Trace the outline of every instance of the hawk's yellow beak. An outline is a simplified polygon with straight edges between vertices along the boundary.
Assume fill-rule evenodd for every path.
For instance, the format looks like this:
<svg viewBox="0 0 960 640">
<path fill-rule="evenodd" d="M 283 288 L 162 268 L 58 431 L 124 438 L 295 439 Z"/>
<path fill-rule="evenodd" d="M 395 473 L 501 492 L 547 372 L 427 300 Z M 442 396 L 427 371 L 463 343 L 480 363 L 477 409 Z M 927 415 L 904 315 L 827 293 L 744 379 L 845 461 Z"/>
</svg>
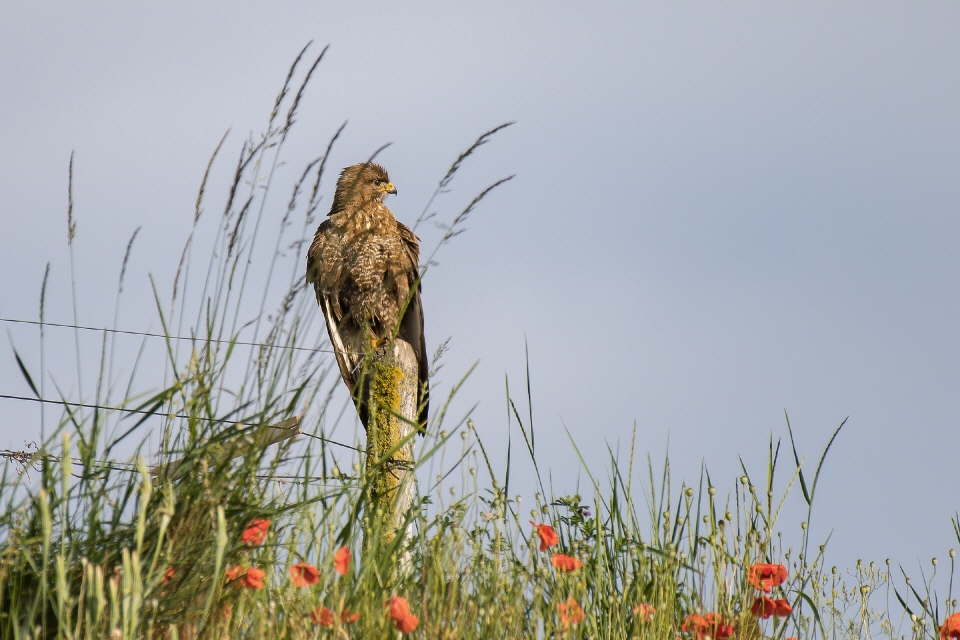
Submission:
<svg viewBox="0 0 960 640">
<path fill-rule="evenodd" d="M 389 183 L 379 189 L 382 192 L 392 194 L 397 194 L 397 190 L 392 183 Z"/>
</svg>

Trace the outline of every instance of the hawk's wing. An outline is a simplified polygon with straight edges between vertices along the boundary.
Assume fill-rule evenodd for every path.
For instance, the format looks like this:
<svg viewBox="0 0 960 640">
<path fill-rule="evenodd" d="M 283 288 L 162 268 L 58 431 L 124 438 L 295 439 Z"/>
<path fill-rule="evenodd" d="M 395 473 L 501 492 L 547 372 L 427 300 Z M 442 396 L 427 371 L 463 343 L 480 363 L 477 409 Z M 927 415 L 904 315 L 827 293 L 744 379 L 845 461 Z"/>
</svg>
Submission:
<svg viewBox="0 0 960 640">
<path fill-rule="evenodd" d="M 338 297 L 339 291 L 335 284 L 341 279 L 338 271 L 342 266 L 342 258 L 337 250 L 333 221 L 327 219 L 319 227 L 307 255 L 307 280 L 313 284 L 319 305 L 324 315 L 329 336 L 342 377 L 352 396 L 357 399 L 356 385 L 361 364 L 361 355 L 358 351 L 356 341 L 357 336 L 345 335 L 342 330 L 351 323 L 344 321 L 344 310 L 350 306 Z M 398 305 L 407 304 L 396 335 L 411 345 L 417 360 L 419 389 L 418 398 L 418 423 L 425 428 L 428 415 L 429 396 L 428 367 L 419 281 L 419 239 L 410 229 L 397 221 L 397 228 L 404 250 L 404 259 L 397 272 L 406 281 L 407 299 L 397 301 Z M 362 423 L 366 425 L 366 402 L 358 401 L 358 409 Z"/>
<path fill-rule="evenodd" d="M 323 272 L 325 268 L 323 250 L 327 235 L 334 228 L 332 223 L 328 218 L 320 224 L 307 255 L 307 281 L 313 283 L 317 299 L 325 320 L 329 337 L 342 377 L 353 397 L 356 383 L 356 374 L 359 364 L 359 355 L 352 349 L 347 348 L 353 343 L 345 336 L 341 335 L 339 328 L 342 322 L 344 313 L 341 301 L 336 298 L 336 292 L 326 292 L 322 282 L 332 276 Z"/>
<path fill-rule="evenodd" d="M 399 330 L 398 336 L 410 344 L 417 358 L 419 387 L 418 402 L 419 411 L 417 422 L 425 428 L 427 422 L 429 405 L 429 371 L 424 333 L 419 264 L 419 238 L 406 226 L 398 221 L 397 228 L 403 243 L 408 262 L 406 268 L 408 281 L 411 286 L 412 292 L 409 298 L 407 305 Z M 412 290 L 414 282 L 417 286 Z"/>
</svg>

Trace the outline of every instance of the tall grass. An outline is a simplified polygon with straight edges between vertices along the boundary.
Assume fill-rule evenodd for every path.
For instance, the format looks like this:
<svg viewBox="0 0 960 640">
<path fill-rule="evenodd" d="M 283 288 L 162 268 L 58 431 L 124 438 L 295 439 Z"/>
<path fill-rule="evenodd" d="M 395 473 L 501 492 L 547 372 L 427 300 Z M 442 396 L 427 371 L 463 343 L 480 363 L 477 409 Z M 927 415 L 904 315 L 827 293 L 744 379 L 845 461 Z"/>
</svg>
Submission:
<svg viewBox="0 0 960 640">
<path fill-rule="evenodd" d="M 408 515 L 414 537 L 381 537 L 369 505 L 370 473 L 357 442 L 334 441 L 327 431 L 338 419 L 330 398 L 340 379 L 316 316 L 314 295 L 304 287 L 303 251 L 316 225 L 329 152 L 343 128 L 301 173 L 282 212 L 267 201 L 304 91 L 324 53 L 305 64 L 306 48 L 290 68 L 261 138 L 244 142 L 219 219 L 205 212 L 210 167 L 225 145 L 221 139 L 201 184 L 192 229 L 182 252 L 169 300 L 152 284 L 166 352 L 165 373 L 155 375 L 148 393 L 136 388 L 133 372 L 118 398 L 113 378 L 116 345 L 104 338 L 95 395 L 84 409 L 63 399 L 60 420 L 36 452 L 6 459 L 0 484 L 0 638 L 379 638 L 400 635 L 384 604 L 392 596 L 405 597 L 419 621 L 412 638 L 632 638 L 721 637 L 726 626 L 739 638 L 935 637 L 943 619 L 957 608 L 952 592 L 953 554 L 946 600 L 931 591 L 932 577 L 895 588 L 890 565 L 859 564 L 848 573 L 824 566 L 824 544 L 808 538 L 817 486 L 833 437 L 812 468 L 799 453 L 788 421 L 786 463 L 779 439 L 770 438 L 766 468 L 717 486 L 705 468 L 697 482 L 673 486 L 668 458 L 659 466 L 632 445 L 623 459 L 612 451 L 602 478 L 586 470 L 590 495 L 552 495 L 541 480 L 527 377 L 526 418 L 508 388 L 507 401 L 536 472 L 537 485 L 523 489 L 533 500 L 511 494 L 510 466 L 499 476 L 468 415 L 455 420 L 447 415 L 461 379 L 434 415 L 415 459 L 421 482 L 418 501 Z M 758 563 L 784 564 L 789 576 L 770 595 L 790 603 L 792 614 L 762 621 L 751 610 L 761 593 L 750 581 L 750 567 Z M 452 240 L 483 197 L 503 180 L 484 190 L 446 224 L 440 245 Z M 268 427 L 297 417 L 305 434 L 267 446 Z M 500 128 L 485 133 L 454 162 L 433 196 L 446 192 L 465 160 Z M 779 517 L 788 500 L 800 501 L 807 514 L 785 537 Z M 257 252 L 265 245 L 271 255 L 260 295 L 249 290 Z M 195 244 L 201 222 L 217 227 L 208 258 L 197 263 Z M 317 583 L 298 588 L 290 569 L 301 562 L 319 568 Z M 712 612 L 724 619 L 723 628 L 696 632 L 690 617 Z M 245 539 L 244 533 L 256 520 L 270 522 L 264 541 Z M 334 569 L 335 553 L 346 546 L 353 558 L 344 576 Z M 533 533 L 537 524 L 549 524 L 559 537 L 556 546 Z M 45 390 L 18 356 L 23 374 L 38 398 Z M 148 429 L 161 433 L 158 450 L 146 451 Z M 563 572 L 560 553 L 583 565 Z M 248 569 L 264 570 L 263 587 L 249 577 Z M 68 221 L 71 256 L 74 224 L 72 206 Z M 434 216 L 432 197 L 420 222 Z M 279 216 L 275 239 L 266 235 Z"/>
</svg>

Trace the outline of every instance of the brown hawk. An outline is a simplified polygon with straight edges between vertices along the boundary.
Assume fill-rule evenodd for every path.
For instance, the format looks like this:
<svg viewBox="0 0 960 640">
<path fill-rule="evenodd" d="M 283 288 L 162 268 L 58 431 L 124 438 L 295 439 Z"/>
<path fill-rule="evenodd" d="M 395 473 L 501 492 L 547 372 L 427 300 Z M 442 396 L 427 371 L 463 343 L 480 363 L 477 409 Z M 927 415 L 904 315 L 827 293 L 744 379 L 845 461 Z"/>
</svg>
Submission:
<svg viewBox="0 0 960 640">
<path fill-rule="evenodd" d="M 385 195 L 398 193 L 384 168 L 378 164 L 367 162 L 344 168 L 340 175 L 328 219 L 320 224 L 307 254 L 307 281 L 313 284 L 342 376 L 355 402 L 362 424 L 366 427 L 368 422 L 367 389 L 356 389 L 361 378 L 364 356 L 375 346 L 397 337 L 410 344 L 417 359 L 419 384 L 418 402 L 420 427 L 425 427 L 428 408 L 428 373 L 419 280 L 419 239 L 408 227 L 397 221 L 383 202 Z"/>
</svg>

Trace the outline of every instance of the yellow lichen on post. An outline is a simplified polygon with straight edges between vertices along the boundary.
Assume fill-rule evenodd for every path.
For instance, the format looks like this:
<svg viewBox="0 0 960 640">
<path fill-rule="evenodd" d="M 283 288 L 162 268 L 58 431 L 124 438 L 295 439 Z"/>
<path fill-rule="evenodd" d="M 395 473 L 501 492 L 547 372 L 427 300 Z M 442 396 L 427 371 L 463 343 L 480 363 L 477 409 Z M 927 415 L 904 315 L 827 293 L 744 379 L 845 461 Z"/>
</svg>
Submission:
<svg viewBox="0 0 960 640">
<path fill-rule="evenodd" d="M 393 363 L 375 359 L 372 364 L 372 373 L 370 400 L 374 422 L 377 426 L 377 436 L 379 450 L 387 452 L 389 446 L 390 432 L 397 421 L 394 416 L 400 411 L 401 404 L 400 385 L 403 378 L 403 371 L 400 367 Z"/>
<path fill-rule="evenodd" d="M 370 418 L 367 431 L 367 469 L 375 469 L 371 485 L 373 510 L 382 513 L 383 537 L 391 540 L 401 526 L 412 503 L 414 489 L 413 460 L 414 448 L 411 435 L 414 431 L 412 424 L 416 420 L 418 383 L 416 358 L 411 345 L 397 338 L 392 344 L 382 345 L 371 357 L 368 368 L 370 379 L 368 405 Z"/>
</svg>

